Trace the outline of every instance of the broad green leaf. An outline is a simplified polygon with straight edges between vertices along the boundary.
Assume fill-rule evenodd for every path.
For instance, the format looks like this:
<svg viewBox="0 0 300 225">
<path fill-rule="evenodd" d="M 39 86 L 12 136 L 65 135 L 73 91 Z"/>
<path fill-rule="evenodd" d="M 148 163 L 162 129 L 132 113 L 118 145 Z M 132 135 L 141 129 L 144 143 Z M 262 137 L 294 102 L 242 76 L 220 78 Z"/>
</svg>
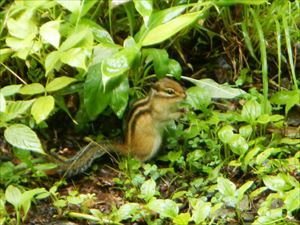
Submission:
<svg viewBox="0 0 300 225">
<path fill-rule="evenodd" d="M 240 135 L 246 139 L 250 138 L 253 131 L 253 130 L 252 126 L 248 124 L 248 125 L 241 126 L 239 129 L 239 131 Z"/>
<path fill-rule="evenodd" d="M 149 209 L 157 213 L 163 218 L 173 218 L 177 216 L 179 211 L 179 209 L 176 203 L 176 202 L 173 201 L 169 199 L 164 200 L 162 199 L 156 199 L 147 204 L 149 208 Z"/>
<path fill-rule="evenodd" d="M 174 216 L 173 222 L 174 224 L 179 225 L 188 225 L 190 220 L 191 220 L 191 218 L 190 213 L 186 212 L 188 213 L 181 213 L 175 217 Z"/>
<path fill-rule="evenodd" d="M 112 90 L 111 95 L 111 97 L 110 106 L 117 116 L 120 118 L 122 117 L 126 109 L 129 97 L 129 85 L 127 77 L 126 79 L 123 79 L 119 86 Z"/>
<path fill-rule="evenodd" d="M 285 193 L 285 201 L 284 199 L 285 208 L 290 212 L 291 212 L 300 208 L 300 188 L 298 187 L 290 191 Z"/>
<path fill-rule="evenodd" d="M 101 70 L 101 64 L 95 64 L 89 68 L 86 80 L 85 79 L 84 90 L 84 103 L 86 111 L 91 120 L 95 119 L 106 107 L 107 107 L 111 97 L 111 93 L 106 93 L 104 92 L 104 88 L 102 83 Z"/>
<path fill-rule="evenodd" d="M 31 113 L 37 124 L 47 119 L 49 115 L 54 108 L 54 101 L 55 103 L 53 96 L 49 96 L 43 96 L 36 99 L 32 106 L 31 111 Z"/>
<path fill-rule="evenodd" d="M 217 182 L 217 190 L 224 196 L 235 196 L 236 188 L 235 184 L 228 179 L 220 177 L 218 177 Z"/>
<path fill-rule="evenodd" d="M 205 219 L 209 216 L 211 209 L 211 203 L 209 202 L 204 202 L 203 200 L 199 199 L 198 199 L 195 206 L 193 208 L 192 215 L 192 219 L 196 224 L 200 224 L 205 221 Z"/>
<path fill-rule="evenodd" d="M 211 96 L 209 92 L 205 89 L 201 87 L 196 86 L 189 88 L 187 91 L 187 102 L 195 109 L 205 111 L 211 102 Z"/>
<path fill-rule="evenodd" d="M 13 124 L 5 129 L 4 134 L 5 139 L 12 145 L 18 148 L 19 148 L 36 152 L 44 154 L 44 152 L 40 141 L 35 132 L 25 125 L 21 124 Z"/>
<path fill-rule="evenodd" d="M 48 43 L 49 43 L 56 48 L 60 47 L 59 46 L 60 40 L 60 36 L 59 29 L 60 21 L 51 21 L 44 23 L 40 28 L 40 34 L 44 41 Z"/>
<path fill-rule="evenodd" d="M 23 14 L 21 14 L 21 16 L 16 19 L 10 17 L 9 19 L 8 17 L 7 24 L 8 30 L 10 35 L 17 38 L 24 39 L 28 37 L 29 36 L 33 36 L 33 37 L 37 34 L 38 30 L 37 26 L 32 18 L 34 11 L 32 10 L 25 10 Z"/>
<path fill-rule="evenodd" d="M 106 30 L 98 24 L 92 20 L 85 18 L 80 21 L 80 25 L 84 26 L 89 27 L 92 32 L 95 39 L 97 41 L 101 44 L 105 43 L 109 43 L 113 44 L 114 43 L 112 38 L 108 31 Z"/>
<path fill-rule="evenodd" d="M 157 49 L 151 48 L 153 49 L 146 49 L 145 53 L 147 54 L 151 61 L 153 61 L 154 69 L 155 74 L 160 78 L 164 77 L 169 71 L 169 57 L 167 51 L 164 49 Z"/>
<path fill-rule="evenodd" d="M 20 84 L 16 85 L 10 85 L 4 86 L 4 87 L 0 89 L 0 93 L 4 96 L 10 96 L 15 94 L 18 93 L 18 92 L 22 85 Z"/>
<path fill-rule="evenodd" d="M 64 63 L 69 65 L 73 67 L 80 68 L 86 70 L 86 64 L 87 56 L 91 55 L 90 54 L 88 50 L 81 48 L 72 48 L 66 51 L 62 52 L 61 51 L 60 58 L 63 63 Z M 77 57 L 74 57 L 75 56 Z"/>
<path fill-rule="evenodd" d="M 128 203 L 123 205 L 118 209 L 117 213 L 119 220 L 126 220 L 136 215 L 141 212 L 141 208 L 139 204 L 137 203 Z"/>
<path fill-rule="evenodd" d="M 21 200 L 22 196 L 22 194 L 20 190 L 16 187 L 12 185 L 10 185 L 6 188 L 5 195 L 5 199 L 10 203 L 16 208 L 18 208 L 20 205 Z"/>
<path fill-rule="evenodd" d="M 61 77 L 59 77 L 52 80 L 51 82 L 46 85 L 46 90 L 47 92 L 51 92 L 59 90 L 63 88 L 76 81 L 76 79 L 74 78 L 63 76 Z"/>
<path fill-rule="evenodd" d="M 29 84 L 23 85 L 23 86 L 19 91 L 20 94 L 27 95 L 31 95 L 40 94 L 45 92 L 45 90 L 44 86 L 39 83 L 31 83 L 33 84 Z"/>
<path fill-rule="evenodd" d="M 234 134 L 233 131 L 233 127 L 229 125 L 226 125 L 222 127 L 218 132 L 218 136 L 222 142 L 226 144 L 227 143 L 229 143 Z"/>
<path fill-rule="evenodd" d="M 254 164 L 255 160 L 255 156 L 262 150 L 261 147 L 257 146 L 256 145 L 253 149 L 249 150 L 244 158 L 244 162 L 248 167 L 248 165 L 252 166 L 250 165 Z"/>
<path fill-rule="evenodd" d="M 8 121 L 14 119 L 19 116 L 23 114 L 27 111 L 34 101 L 35 100 L 30 100 L 26 101 L 11 101 L 7 103 L 5 119 L 3 120 Z"/>
<path fill-rule="evenodd" d="M 157 26 L 150 30 L 142 41 L 142 46 L 147 46 L 159 43 L 169 38 L 178 32 L 192 23 L 196 21 L 196 19 L 200 17 L 202 14 L 202 12 L 193 12 L 195 13 L 190 13 L 179 16 L 178 17 L 163 24 Z"/>
<path fill-rule="evenodd" d="M 279 152 L 281 152 L 281 149 L 279 148 L 268 148 L 266 149 L 257 156 L 256 160 L 256 164 L 261 165 L 262 165 L 262 163 L 266 161 L 271 155 L 274 155 L 278 153 Z"/>
<path fill-rule="evenodd" d="M 246 153 L 246 152 L 248 149 L 248 145 L 246 140 L 239 134 L 233 134 L 230 139 L 228 143 L 229 143 L 231 151 L 240 156 L 241 156 Z"/>
<path fill-rule="evenodd" d="M 63 6 L 66 9 L 74 13 L 75 12 L 79 12 L 81 7 L 81 4 L 84 4 L 80 2 L 82 1 L 80 0 L 74 0 L 70 1 L 62 0 L 56 0 L 56 2 Z"/>
<path fill-rule="evenodd" d="M 135 46 L 131 47 L 125 48 L 115 54 L 111 57 L 104 59 L 101 66 L 101 71 L 103 76 L 108 78 L 111 77 L 118 76 L 129 70 L 133 61 L 137 55 L 139 50 L 139 46 Z"/>
<path fill-rule="evenodd" d="M 96 46 L 93 48 L 92 65 L 100 63 L 102 63 L 103 60 L 114 55 L 114 54 L 118 52 L 118 51 L 121 47 L 117 45 L 104 43 L 100 43 L 100 44 Z"/>
<path fill-rule="evenodd" d="M 253 100 L 248 100 L 243 107 L 241 114 L 243 119 L 251 124 L 251 123 L 255 122 L 258 117 L 262 115 L 262 111 L 261 106 L 257 101 Z"/>
<path fill-rule="evenodd" d="M 45 60 L 45 68 L 46 72 L 45 76 L 47 77 L 51 71 L 52 72 L 55 69 L 59 69 L 62 63 L 61 63 L 60 59 L 61 53 L 57 51 L 54 51 L 47 55 L 47 56 Z"/>
<path fill-rule="evenodd" d="M 211 98 L 231 99 L 235 98 L 241 95 L 247 93 L 241 89 L 235 88 L 233 88 L 227 85 L 223 84 L 222 85 L 215 82 L 214 80 L 210 79 L 204 79 L 198 80 L 188 77 L 182 76 L 181 78 L 191 82 L 192 83 L 206 90 L 210 93 Z"/>
<path fill-rule="evenodd" d="M 133 0 L 134 4 L 136 9 L 143 18 L 145 24 L 147 25 L 153 9 L 152 2 L 152 0 L 142 0 L 144 1 L 137 0 Z"/>
<path fill-rule="evenodd" d="M 141 189 L 141 194 L 143 198 L 145 198 L 146 201 L 148 201 L 155 195 L 156 189 L 156 182 L 152 179 L 150 179 L 146 181 L 142 184 Z"/>
<path fill-rule="evenodd" d="M 3 112 L 7 111 L 6 110 L 6 101 L 2 93 L 0 91 L 0 113 Z"/>
<path fill-rule="evenodd" d="M 291 91 L 283 91 L 277 92 L 271 97 L 270 101 L 275 104 L 282 105 L 286 105 L 285 110 L 286 115 L 294 105 L 300 105 L 300 91 L 298 90 L 293 90 Z"/>
<path fill-rule="evenodd" d="M 176 78 L 177 79 L 179 79 L 181 77 L 182 73 L 182 68 L 179 62 L 173 59 L 169 59 L 169 70 L 168 74 L 170 74 Z"/>
<path fill-rule="evenodd" d="M 267 187 L 271 190 L 281 192 L 279 191 L 283 191 L 290 190 L 292 186 L 290 184 L 287 180 L 285 176 L 282 175 L 284 174 L 279 174 L 275 176 L 265 176 L 263 177 L 263 181 L 266 187 Z"/>
<path fill-rule="evenodd" d="M 43 188 L 36 188 L 31 190 L 23 192 L 22 195 L 20 203 L 21 207 L 22 206 L 25 218 L 30 208 L 32 202 L 35 195 L 43 193 L 47 193 L 47 191 Z"/>
</svg>

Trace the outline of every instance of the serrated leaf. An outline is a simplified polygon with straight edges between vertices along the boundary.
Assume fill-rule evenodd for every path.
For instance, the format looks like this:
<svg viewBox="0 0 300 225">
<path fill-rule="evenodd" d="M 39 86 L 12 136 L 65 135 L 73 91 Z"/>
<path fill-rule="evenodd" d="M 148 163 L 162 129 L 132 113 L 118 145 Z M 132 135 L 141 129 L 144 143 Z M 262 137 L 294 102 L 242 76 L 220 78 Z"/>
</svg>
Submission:
<svg viewBox="0 0 300 225">
<path fill-rule="evenodd" d="M 20 84 L 18 85 L 10 85 L 4 86 L 4 87 L 0 89 L 0 93 L 4 95 L 2 96 L 10 96 L 15 94 L 18 93 L 18 92 L 22 85 Z"/>
<path fill-rule="evenodd" d="M 59 90 L 63 88 L 76 81 L 76 79 L 74 78 L 63 76 L 61 77 L 59 77 L 52 80 L 51 82 L 46 85 L 46 90 L 47 92 L 51 92 Z"/>
<path fill-rule="evenodd" d="M 45 42 L 49 43 L 56 48 L 60 47 L 59 46 L 60 40 L 60 36 L 59 29 L 60 21 L 51 21 L 44 23 L 40 28 L 40 34 Z"/>
<path fill-rule="evenodd" d="M 207 90 L 210 94 L 211 98 L 231 99 L 235 98 L 243 94 L 246 94 L 246 92 L 241 89 L 235 88 L 230 87 L 229 85 L 223 84 L 222 85 L 215 82 L 214 80 L 210 79 L 204 79 L 198 80 L 188 77 L 182 76 L 181 78 L 189 81 L 197 86 Z"/>
<path fill-rule="evenodd" d="M 45 92 L 45 90 L 44 86 L 39 83 L 33 83 L 31 84 L 27 84 L 22 87 L 19 91 L 20 94 L 27 95 L 31 95 L 40 94 Z"/>
<path fill-rule="evenodd" d="M 44 152 L 41 144 L 39 139 L 34 131 L 25 125 L 21 124 L 13 124 L 5 129 L 4 134 L 5 139 L 12 145 L 18 148 L 19 148 L 36 152 L 44 154 Z"/>
<path fill-rule="evenodd" d="M 34 100 L 30 100 L 26 101 L 12 101 L 7 103 L 5 121 L 8 121 L 13 119 L 21 115 L 27 111 L 32 104 Z"/>
<path fill-rule="evenodd" d="M 193 13 L 189 13 L 184 15 L 178 16 L 178 17 L 163 24 L 157 26 L 150 30 L 142 41 L 142 46 L 147 46 L 159 43 L 169 38 L 178 32 L 192 23 L 196 21 L 197 18 L 202 15 L 202 12 L 195 12 Z"/>
<path fill-rule="evenodd" d="M 5 195 L 5 199 L 10 203 L 16 208 L 19 206 L 21 201 L 22 195 L 21 191 L 16 187 L 12 185 L 10 185 L 6 188 Z"/>
<path fill-rule="evenodd" d="M 54 104 L 55 102 L 53 97 L 51 96 L 42 96 L 35 100 L 35 101 L 32 106 L 31 111 L 31 113 L 37 124 L 38 124 L 46 119 L 54 108 Z"/>
<path fill-rule="evenodd" d="M 173 218 L 177 216 L 179 211 L 179 209 L 176 203 L 176 202 L 173 201 L 168 199 L 165 200 L 161 199 L 155 199 L 148 204 L 149 209 L 157 213 L 163 218 Z"/>
</svg>

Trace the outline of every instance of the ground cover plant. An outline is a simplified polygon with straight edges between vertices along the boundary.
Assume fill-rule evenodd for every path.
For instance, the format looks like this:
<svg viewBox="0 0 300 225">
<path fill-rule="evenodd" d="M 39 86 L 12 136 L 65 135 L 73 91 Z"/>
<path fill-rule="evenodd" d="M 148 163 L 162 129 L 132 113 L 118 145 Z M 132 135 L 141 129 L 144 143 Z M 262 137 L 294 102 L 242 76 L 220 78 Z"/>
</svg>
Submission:
<svg viewBox="0 0 300 225">
<path fill-rule="evenodd" d="M 300 81 L 300 1 L 260 0 L 208 0 L 204 1 L 172 0 L 167 1 L 143 0 L 114 0 L 110 1 L 78 0 L 67 1 L 55 0 L 17 0 L 0 2 L 0 164 L 0 224 L 181 224 L 299 224 L 300 194 L 300 130 L 300 93 L 298 88 Z M 151 161 L 143 163 L 130 157 L 122 157 L 115 154 L 103 156 L 86 173 L 69 179 L 49 174 L 57 166 L 47 159 L 50 154 L 66 159 L 91 141 L 115 138 L 122 135 L 122 126 L 127 111 L 133 101 L 146 95 L 152 82 L 168 75 L 186 87 L 185 116 L 168 127 L 162 151 Z"/>
</svg>

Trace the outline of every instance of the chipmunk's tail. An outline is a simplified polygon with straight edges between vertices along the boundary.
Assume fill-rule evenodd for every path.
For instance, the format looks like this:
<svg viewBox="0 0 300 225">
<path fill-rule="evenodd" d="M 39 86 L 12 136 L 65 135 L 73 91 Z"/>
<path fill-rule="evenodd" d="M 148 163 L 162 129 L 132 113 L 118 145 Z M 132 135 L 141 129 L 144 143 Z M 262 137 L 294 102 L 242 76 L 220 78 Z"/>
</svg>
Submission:
<svg viewBox="0 0 300 225">
<path fill-rule="evenodd" d="M 92 142 L 80 150 L 77 154 L 70 158 L 66 160 L 62 160 L 57 157 L 50 157 L 52 161 L 58 165 L 59 166 L 55 169 L 55 173 L 63 176 L 64 177 L 71 177 L 82 173 L 86 171 L 92 164 L 95 159 L 99 158 L 105 154 L 114 151 L 114 147 L 111 143 L 107 142 L 103 142 L 99 143 L 95 142 Z"/>
</svg>

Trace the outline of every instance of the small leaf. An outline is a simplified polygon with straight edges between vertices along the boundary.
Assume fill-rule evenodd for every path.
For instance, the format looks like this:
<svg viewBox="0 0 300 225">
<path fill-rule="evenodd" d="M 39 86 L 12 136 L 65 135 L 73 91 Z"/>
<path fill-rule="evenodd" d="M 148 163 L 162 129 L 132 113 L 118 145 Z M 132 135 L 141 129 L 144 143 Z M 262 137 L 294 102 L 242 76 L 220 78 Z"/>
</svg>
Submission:
<svg viewBox="0 0 300 225">
<path fill-rule="evenodd" d="M 234 134 L 233 131 L 233 127 L 229 125 L 226 125 L 222 127 L 218 132 L 218 136 L 222 142 L 226 144 L 227 143 L 229 143 Z"/>
<path fill-rule="evenodd" d="M 182 68 L 179 62 L 173 59 L 169 59 L 169 70 L 168 74 L 170 74 L 176 78 L 177 79 L 179 79 L 181 77 L 182 73 Z"/>
<path fill-rule="evenodd" d="M 237 195 L 237 200 L 240 201 L 243 199 L 244 195 L 245 192 L 252 186 L 254 182 L 252 181 L 248 181 L 245 183 L 240 187 L 239 188 L 237 191 L 238 192 Z"/>
<path fill-rule="evenodd" d="M 43 97 L 39 97 L 33 104 L 31 109 L 31 113 L 37 124 L 38 124 L 43 121 L 48 117 L 50 113 L 54 108 L 54 101 L 55 103 L 53 96 L 41 96 Z"/>
<path fill-rule="evenodd" d="M 178 215 L 173 219 L 173 223 L 177 225 L 188 225 L 190 220 L 191 220 L 191 218 L 190 213 L 186 212 L 188 213 L 181 213 Z"/>
<path fill-rule="evenodd" d="M 209 92 L 207 90 L 197 86 L 196 86 L 189 88 L 187 91 L 187 102 L 195 109 L 205 111 L 211 102 L 211 96 Z"/>
<path fill-rule="evenodd" d="M 137 203 L 128 203 L 123 205 L 118 209 L 117 214 L 119 219 L 122 220 L 126 220 L 133 217 L 134 216 L 138 214 L 141 210 L 141 208 L 139 204 Z"/>
<path fill-rule="evenodd" d="M 22 85 L 20 84 L 18 85 L 10 85 L 4 86 L 4 87 L 0 89 L 0 93 L 4 95 L 2 96 L 11 96 L 17 93 L 18 93 L 18 92 Z"/>
<path fill-rule="evenodd" d="M 21 200 L 22 196 L 22 194 L 20 190 L 16 187 L 12 186 L 14 185 L 9 185 L 6 189 L 5 193 L 5 197 L 8 202 L 12 204 L 15 208 L 18 208 L 20 205 Z"/>
<path fill-rule="evenodd" d="M 7 121 L 14 119 L 19 116 L 21 115 L 27 111 L 34 101 L 35 100 L 30 100 L 28 101 L 12 101 L 7 103 L 6 111 L 6 115 L 4 120 Z"/>
<path fill-rule="evenodd" d="M 256 101 L 254 100 L 248 100 L 243 107 L 241 114 L 243 119 L 251 124 L 251 123 L 255 122 L 258 117 L 262 115 L 261 105 Z"/>
<path fill-rule="evenodd" d="M 127 77 L 126 79 L 123 79 L 119 86 L 112 90 L 111 97 L 110 106 L 117 116 L 120 118 L 122 117 L 126 109 L 129 97 L 129 85 Z"/>
<path fill-rule="evenodd" d="M 283 191 L 290 190 L 292 186 L 288 183 L 284 176 L 281 175 L 283 174 L 279 174 L 275 176 L 265 176 L 263 177 L 263 181 L 266 187 L 267 187 L 271 190 L 276 191 Z"/>
<path fill-rule="evenodd" d="M 0 113 L 3 112 L 7 111 L 6 110 L 6 101 L 2 93 L 0 91 Z"/>
<path fill-rule="evenodd" d="M 150 18 L 153 9 L 152 4 L 152 0 L 142 0 L 144 1 L 138 0 L 133 0 L 134 4 L 136 9 L 143 18 L 145 24 L 148 24 L 149 16 Z"/>
<path fill-rule="evenodd" d="M 201 10 L 200 12 L 198 11 L 199 12 L 190 13 L 179 16 L 178 17 L 163 24 L 157 26 L 150 30 L 142 41 L 142 46 L 147 46 L 159 43 L 169 38 L 178 32 L 192 23 L 196 21 L 196 19 L 200 17 L 202 14 Z"/>
<path fill-rule="evenodd" d="M 47 77 L 50 73 L 51 72 L 55 69 L 59 69 L 62 63 L 61 63 L 60 59 L 61 53 L 57 51 L 52 51 L 51 53 L 46 56 L 45 63 L 45 68 L 46 72 L 45 76 Z"/>
<path fill-rule="evenodd" d="M 60 47 L 59 46 L 60 40 L 60 36 L 59 29 L 60 21 L 51 21 L 44 23 L 40 28 L 40 34 L 45 42 L 49 43 L 56 48 Z"/>
<path fill-rule="evenodd" d="M 60 60 L 64 63 L 69 65 L 73 67 L 80 68 L 86 70 L 86 63 L 87 57 L 89 54 L 89 53 L 86 49 L 80 48 L 72 48 L 60 53 Z M 77 57 L 74 57 L 75 56 Z"/>
<path fill-rule="evenodd" d="M 27 84 L 22 87 L 19 91 L 20 94 L 27 95 L 31 95 L 40 94 L 45 92 L 45 88 L 39 83 L 33 83 L 31 84 Z"/>
<path fill-rule="evenodd" d="M 47 92 L 51 92 L 59 90 L 63 88 L 76 81 L 76 79 L 74 78 L 63 76 L 61 77 L 59 77 L 52 80 L 51 82 L 46 85 L 46 90 Z"/>
<path fill-rule="evenodd" d="M 56 0 L 56 2 L 63 6 L 65 8 L 74 13 L 75 12 L 79 12 L 81 7 L 81 0 L 74 0 L 70 1 L 62 0 Z"/>
<path fill-rule="evenodd" d="M 299 187 L 285 193 L 285 198 L 284 202 L 286 209 L 290 212 L 291 212 L 300 208 L 300 191 Z"/>
<path fill-rule="evenodd" d="M 146 181 L 142 184 L 141 189 L 141 193 L 143 197 L 147 201 L 148 201 L 155 195 L 156 189 L 156 184 L 154 180 L 152 179 L 150 179 Z"/>
<path fill-rule="evenodd" d="M 177 205 L 174 201 L 167 199 L 166 200 L 160 199 L 155 199 L 148 204 L 149 209 L 157 213 L 163 218 L 173 218 L 177 216 L 179 211 L 179 209 Z"/>
<path fill-rule="evenodd" d="M 231 150 L 236 154 L 241 156 L 246 153 L 247 149 L 248 151 L 248 146 L 247 142 L 241 135 L 237 134 L 233 134 L 231 138 L 228 143 L 229 143 L 230 147 Z"/>
<path fill-rule="evenodd" d="M 192 215 L 192 219 L 196 224 L 200 224 L 205 221 L 205 219 L 209 216 L 211 209 L 211 203 L 209 202 L 204 202 L 203 200 L 199 199 L 197 199 L 197 201 L 194 207 L 193 208 Z"/>
<path fill-rule="evenodd" d="M 36 152 L 44 154 L 43 148 L 42 147 L 40 141 L 35 132 L 25 125 L 21 124 L 13 124 L 5 129 L 4 134 L 5 139 L 12 145 L 18 148 L 19 148 Z"/>
</svg>

